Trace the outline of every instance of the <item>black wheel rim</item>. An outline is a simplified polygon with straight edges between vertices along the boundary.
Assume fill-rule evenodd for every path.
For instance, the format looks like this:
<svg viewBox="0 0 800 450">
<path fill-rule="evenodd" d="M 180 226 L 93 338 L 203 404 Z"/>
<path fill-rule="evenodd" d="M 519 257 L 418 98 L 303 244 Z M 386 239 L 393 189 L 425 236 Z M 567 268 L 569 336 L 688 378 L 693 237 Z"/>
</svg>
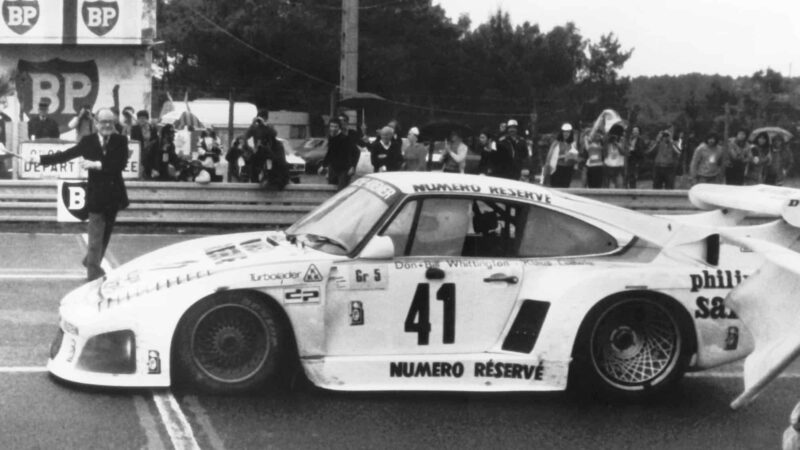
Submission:
<svg viewBox="0 0 800 450">
<path fill-rule="evenodd" d="M 216 381 L 227 383 L 234 383 L 246 380 L 255 375 L 265 365 L 270 349 L 267 326 L 257 312 L 243 305 L 233 305 L 229 304 L 215 307 L 204 313 L 195 324 L 192 334 L 191 350 L 196 366 L 207 376 Z"/>
<path fill-rule="evenodd" d="M 591 351 L 592 362 L 599 375 L 609 384 L 622 390 L 640 390 L 654 385 L 664 380 L 675 368 L 682 343 L 679 326 L 673 314 L 664 306 L 654 301 L 641 299 L 621 302 L 610 307 L 598 319 L 592 332 Z"/>
</svg>

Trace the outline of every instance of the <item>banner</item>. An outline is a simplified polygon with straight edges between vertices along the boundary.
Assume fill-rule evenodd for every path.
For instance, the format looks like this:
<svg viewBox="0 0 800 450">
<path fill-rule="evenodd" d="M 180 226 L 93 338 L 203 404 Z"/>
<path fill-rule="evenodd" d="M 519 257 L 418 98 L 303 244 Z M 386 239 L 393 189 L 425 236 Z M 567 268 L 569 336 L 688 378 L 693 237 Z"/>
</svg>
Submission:
<svg viewBox="0 0 800 450">
<path fill-rule="evenodd" d="M 81 169 L 79 162 L 82 158 L 76 158 L 65 163 L 47 166 L 25 162 L 18 165 L 18 176 L 22 179 L 86 179 L 88 175 L 85 170 Z M 58 140 L 25 141 L 19 144 L 19 154 L 25 158 L 35 154 L 41 155 L 57 153 L 65 150 L 75 145 L 73 142 Z M 129 153 L 128 162 L 123 173 L 123 179 L 135 179 L 139 178 L 141 149 L 139 141 L 129 141 Z"/>
<path fill-rule="evenodd" d="M 82 181 L 66 181 L 62 180 L 58 182 L 57 199 L 57 222 L 78 222 L 88 220 L 88 210 L 86 198 L 88 182 Z"/>
<path fill-rule="evenodd" d="M 0 41 L 4 44 L 114 45 L 150 45 L 155 37 L 156 17 L 156 0 L 1 0 L 2 20 L 0 27 Z"/>
</svg>

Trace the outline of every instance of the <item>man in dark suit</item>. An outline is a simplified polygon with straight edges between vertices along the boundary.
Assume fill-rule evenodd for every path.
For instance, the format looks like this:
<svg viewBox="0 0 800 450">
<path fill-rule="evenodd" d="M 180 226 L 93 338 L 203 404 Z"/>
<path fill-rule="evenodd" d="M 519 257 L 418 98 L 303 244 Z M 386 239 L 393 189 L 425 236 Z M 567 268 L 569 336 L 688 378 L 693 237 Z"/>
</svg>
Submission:
<svg viewBox="0 0 800 450">
<path fill-rule="evenodd" d="M 328 180 L 329 184 L 337 186 L 337 190 L 342 190 L 348 185 L 352 176 L 355 172 L 357 161 L 353 163 L 352 141 L 341 131 L 341 123 L 333 119 L 329 124 L 329 129 L 328 146 L 326 154 L 320 165 L 319 174 L 323 173 L 327 168 L 328 172 Z"/>
<path fill-rule="evenodd" d="M 82 156 L 81 167 L 88 172 L 87 206 L 89 213 L 87 255 L 82 262 L 87 269 L 87 276 L 90 281 L 105 275 L 101 263 L 108 245 L 118 211 L 126 208 L 129 203 L 122 175 L 128 159 L 128 140 L 126 136 L 115 133 L 116 116 L 109 108 L 99 110 L 95 117 L 97 132 L 83 137 L 76 145 L 62 152 L 49 155 L 31 156 L 27 161 L 49 165 L 62 163 Z"/>
<path fill-rule="evenodd" d="M 49 101 L 43 100 L 39 103 L 39 111 L 38 115 L 30 119 L 28 123 L 28 136 L 32 139 L 38 140 L 44 138 L 59 138 L 60 134 L 58 125 L 56 121 L 48 116 L 49 105 Z"/>
</svg>

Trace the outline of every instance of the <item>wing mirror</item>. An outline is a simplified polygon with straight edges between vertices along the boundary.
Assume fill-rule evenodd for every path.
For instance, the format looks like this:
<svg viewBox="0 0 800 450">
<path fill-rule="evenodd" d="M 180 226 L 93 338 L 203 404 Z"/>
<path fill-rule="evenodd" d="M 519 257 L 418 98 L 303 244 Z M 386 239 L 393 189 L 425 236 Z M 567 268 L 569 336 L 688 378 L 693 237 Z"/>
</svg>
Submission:
<svg viewBox="0 0 800 450">
<path fill-rule="evenodd" d="M 360 257 L 366 259 L 389 259 L 394 257 L 394 245 L 392 239 L 387 236 L 374 236 L 366 245 L 360 254 Z"/>
</svg>

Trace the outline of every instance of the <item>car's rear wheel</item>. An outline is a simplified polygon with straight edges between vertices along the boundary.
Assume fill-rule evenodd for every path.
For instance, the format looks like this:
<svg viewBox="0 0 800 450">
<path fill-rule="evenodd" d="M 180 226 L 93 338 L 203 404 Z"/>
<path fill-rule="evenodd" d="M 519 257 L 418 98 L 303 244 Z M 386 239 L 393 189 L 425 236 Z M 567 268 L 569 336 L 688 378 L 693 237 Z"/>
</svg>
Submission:
<svg viewBox="0 0 800 450">
<path fill-rule="evenodd" d="M 574 354 L 574 365 L 571 371 L 571 384 L 575 379 L 579 387 L 606 398 L 628 399 L 645 398 L 662 392 L 670 387 L 681 378 L 688 362 L 689 355 L 688 334 L 677 309 L 665 299 L 638 296 L 613 299 L 602 302 L 590 312 L 581 327 Z"/>
<path fill-rule="evenodd" d="M 287 341 L 285 328 L 280 317 L 273 308 L 255 294 L 246 292 L 232 292 L 206 298 L 190 309 L 184 317 L 179 326 L 174 353 L 179 377 L 204 391 L 214 393 L 238 393 L 252 390 L 262 386 L 277 373 Z"/>
</svg>

